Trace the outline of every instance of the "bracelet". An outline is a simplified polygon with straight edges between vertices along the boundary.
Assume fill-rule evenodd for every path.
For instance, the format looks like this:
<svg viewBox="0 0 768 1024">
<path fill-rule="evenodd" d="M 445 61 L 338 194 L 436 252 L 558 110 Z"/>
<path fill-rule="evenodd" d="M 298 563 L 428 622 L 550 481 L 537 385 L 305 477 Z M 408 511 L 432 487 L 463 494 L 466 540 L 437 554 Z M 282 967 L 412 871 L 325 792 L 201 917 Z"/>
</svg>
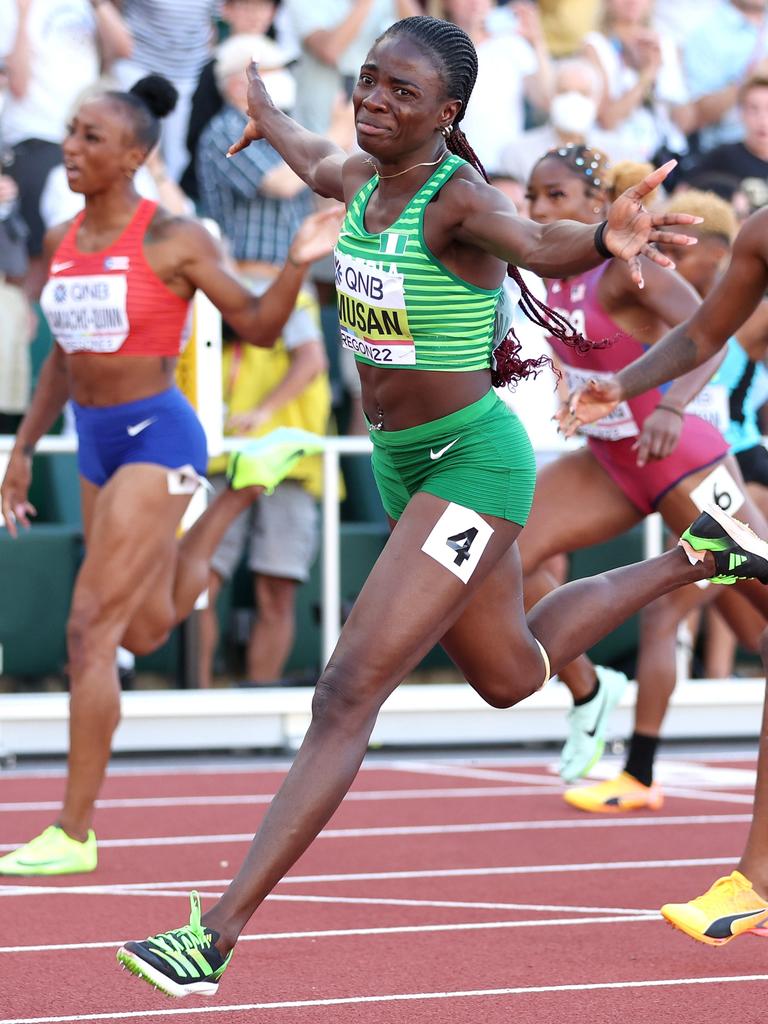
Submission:
<svg viewBox="0 0 768 1024">
<path fill-rule="evenodd" d="M 661 409 L 675 414 L 683 418 L 685 414 L 682 410 L 669 405 L 662 403 L 658 403 L 655 409 Z"/>
<path fill-rule="evenodd" d="M 35 445 L 33 444 L 21 445 L 21 450 L 23 455 L 30 458 L 34 456 L 35 450 Z"/>
<path fill-rule="evenodd" d="M 612 259 L 614 255 L 606 245 L 604 239 L 604 235 L 608 225 L 607 220 L 603 220 L 597 227 L 594 234 L 594 246 L 600 256 L 604 259 Z"/>
</svg>

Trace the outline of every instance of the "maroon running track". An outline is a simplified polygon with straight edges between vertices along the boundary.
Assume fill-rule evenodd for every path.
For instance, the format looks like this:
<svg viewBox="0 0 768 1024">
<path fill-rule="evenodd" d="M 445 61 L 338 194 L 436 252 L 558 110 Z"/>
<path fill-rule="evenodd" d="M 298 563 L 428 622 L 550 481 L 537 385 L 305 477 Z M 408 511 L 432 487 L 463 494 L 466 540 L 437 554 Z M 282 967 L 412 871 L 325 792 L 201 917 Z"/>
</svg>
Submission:
<svg viewBox="0 0 768 1024">
<path fill-rule="evenodd" d="M 113 769 L 96 812 L 101 864 L 94 875 L 38 880 L 0 879 L 0 1024 L 47 1024 L 88 1021 L 248 1024 L 408 1024 L 577 1022 L 631 1024 L 642 1021 L 688 1024 L 717 1019 L 761 1020 L 768 987 L 767 940 L 748 935 L 718 950 L 702 946 L 663 924 L 656 910 L 663 902 L 695 896 L 732 867 L 743 844 L 749 819 L 754 762 L 724 758 L 666 761 L 667 800 L 662 812 L 589 817 L 570 808 L 561 800 L 561 786 L 545 762 L 431 758 L 371 760 L 327 829 L 252 920 L 215 999 L 169 1000 L 118 969 L 114 954 L 119 942 L 182 924 L 188 917 L 188 890 L 197 887 L 205 905 L 220 892 L 245 853 L 248 839 L 285 772 L 285 766 Z M 61 773 L 16 772 L 0 775 L 0 853 L 27 839 L 53 820 L 64 782 Z"/>
</svg>

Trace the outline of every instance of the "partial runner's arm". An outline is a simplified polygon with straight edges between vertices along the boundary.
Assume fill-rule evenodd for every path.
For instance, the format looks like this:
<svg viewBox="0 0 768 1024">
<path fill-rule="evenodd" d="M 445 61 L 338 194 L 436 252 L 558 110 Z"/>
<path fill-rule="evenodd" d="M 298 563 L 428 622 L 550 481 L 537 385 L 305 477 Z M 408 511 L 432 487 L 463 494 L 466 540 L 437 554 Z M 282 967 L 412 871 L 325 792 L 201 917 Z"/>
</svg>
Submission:
<svg viewBox="0 0 768 1024">
<path fill-rule="evenodd" d="M 541 225 L 518 216 L 512 203 L 498 191 L 482 182 L 463 178 L 452 193 L 458 209 L 455 239 L 476 246 L 520 267 L 531 270 L 543 277 L 570 277 L 591 269 L 604 259 L 595 246 L 596 227 L 569 221 L 562 221 Z M 673 266 L 672 262 L 650 243 L 657 242 L 674 245 L 694 244 L 695 240 L 688 235 L 659 230 L 665 226 L 697 223 L 700 219 L 684 214 L 648 212 L 641 201 L 662 183 L 674 166 L 671 160 L 621 195 L 611 206 L 602 240 L 607 251 L 628 263 L 634 283 L 642 288 L 643 279 L 639 255 L 643 254 L 661 266 Z"/>
<path fill-rule="evenodd" d="M 270 347 L 280 335 L 293 310 L 309 265 L 330 251 L 338 234 L 341 216 L 340 208 L 334 208 L 307 217 L 292 241 L 287 261 L 278 275 L 261 296 L 254 296 L 230 271 L 220 244 L 198 222 L 179 220 L 177 228 L 184 253 L 180 271 L 190 284 L 204 292 L 219 310 L 226 321 L 241 338 L 260 347 Z"/>
<path fill-rule="evenodd" d="M 587 387 L 571 396 L 567 408 L 558 413 L 560 429 L 566 436 L 572 435 L 582 424 L 592 422 L 608 414 L 619 402 L 674 379 L 700 366 L 721 349 L 758 305 L 768 285 L 768 263 L 765 252 L 765 240 L 768 229 L 768 208 L 763 208 L 748 218 L 736 239 L 730 264 L 726 272 L 692 317 L 674 328 L 647 353 L 613 377 L 600 381 L 590 381 Z"/>
<path fill-rule="evenodd" d="M 735 242 L 731 262 L 726 272 L 692 317 L 673 329 L 646 354 L 616 375 L 622 397 L 632 397 L 644 391 L 676 378 L 699 366 L 720 350 L 756 308 L 768 285 L 768 267 L 765 254 L 765 240 L 768 229 L 768 209 L 761 209 L 746 221 Z"/>
<path fill-rule="evenodd" d="M 259 75 L 257 65 L 252 62 L 247 69 L 249 82 L 248 93 L 248 110 L 249 118 L 241 138 L 230 147 L 227 155 L 237 160 L 237 154 L 254 140 L 266 139 L 300 178 L 318 195 L 344 201 L 342 173 L 347 156 L 344 150 L 331 141 L 304 128 L 276 107 L 270 99 Z"/>
</svg>

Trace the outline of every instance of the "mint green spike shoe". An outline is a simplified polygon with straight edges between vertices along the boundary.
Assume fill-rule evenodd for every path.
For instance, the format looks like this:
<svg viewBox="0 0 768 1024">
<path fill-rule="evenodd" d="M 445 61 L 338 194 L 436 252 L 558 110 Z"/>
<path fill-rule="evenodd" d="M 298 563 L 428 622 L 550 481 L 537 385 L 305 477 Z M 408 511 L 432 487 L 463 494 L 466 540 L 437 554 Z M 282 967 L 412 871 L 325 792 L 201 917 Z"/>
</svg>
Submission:
<svg viewBox="0 0 768 1024">
<path fill-rule="evenodd" d="M 0 858 L 0 876 L 49 876 L 92 872 L 96 869 L 98 857 L 95 833 L 90 830 L 84 843 L 71 837 L 58 825 L 51 825 L 29 842 Z"/>
<path fill-rule="evenodd" d="M 226 474 L 229 485 L 233 490 L 259 485 L 264 487 L 267 493 L 271 493 L 301 458 L 321 452 L 323 447 L 323 438 L 319 435 L 295 428 L 281 427 L 251 442 L 242 450 L 230 456 Z"/>
<path fill-rule="evenodd" d="M 117 961 L 127 970 L 170 997 L 181 997 L 197 994 L 211 996 L 217 992 L 219 981 L 231 960 L 232 950 L 225 958 L 214 945 L 220 934 L 202 927 L 200 898 L 194 890 L 190 895 L 190 920 L 188 925 L 138 941 L 126 942 L 116 953 Z"/>
<path fill-rule="evenodd" d="M 732 584 L 742 580 L 755 578 L 764 584 L 768 584 L 768 544 L 760 538 L 744 523 L 731 517 L 713 504 L 707 508 L 681 536 L 679 544 L 684 550 L 687 544 L 696 552 L 711 551 L 718 574 L 709 578 L 709 582 L 717 584 Z"/>
</svg>

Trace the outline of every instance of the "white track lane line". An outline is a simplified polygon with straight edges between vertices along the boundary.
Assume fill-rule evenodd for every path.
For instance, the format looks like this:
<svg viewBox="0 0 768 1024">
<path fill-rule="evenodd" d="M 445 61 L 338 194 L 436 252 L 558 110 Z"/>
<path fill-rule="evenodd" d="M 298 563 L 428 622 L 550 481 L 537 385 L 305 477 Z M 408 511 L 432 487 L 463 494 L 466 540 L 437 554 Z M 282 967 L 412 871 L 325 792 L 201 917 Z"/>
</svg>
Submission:
<svg viewBox="0 0 768 1024">
<path fill-rule="evenodd" d="M 588 992 L 592 991 L 653 988 L 715 984 L 736 984 L 768 981 L 768 974 L 756 974 L 697 978 L 687 978 L 539 986 L 445 992 L 400 993 L 381 995 L 338 997 L 340 998 L 241 1004 L 222 1006 L 189 1007 L 169 1009 L 47 1017 L 3 1019 L 0 1024 L 76 1024 L 93 1021 L 130 1020 L 152 1017 L 168 1017 L 197 1014 L 229 1013 L 288 1008 L 305 1009 L 323 1007 L 437 1000 L 484 998 L 566 992 Z"/>
<path fill-rule="evenodd" d="M 262 773 L 287 773 L 294 757 L 262 762 L 253 757 L 235 764 L 222 764 L 218 762 L 171 763 L 167 765 L 137 765 L 133 766 L 113 764 L 108 771 L 108 778 L 122 778 L 154 776 L 162 777 L 184 775 L 242 775 L 253 776 Z M 479 762 L 499 768 L 523 768 L 528 767 L 550 769 L 549 774 L 556 775 L 555 758 L 552 754 L 491 757 L 441 757 L 440 767 L 465 766 L 476 769 Z M 755 754 L 747 751 L 703 752 L 692 762 L 689 753 L 676 757 L 674 753 L 666 753 L 664 760 L 681 763 L 713 765 L 734 762 L 755 764 Z M 0 781 L 55 778 L 62 779 L 66 777 L 66 767 L 49 767 L 45 768 L 15 768 L 0 772 Z M 412 763 L 400 757 L 392 760 L 374 759 L 365 761 L 361 767 L 360 772 L 390 770 L 403 771 Z M 428 762 L 420 760 L 412 762 L 420 772 Z M 620 768 L 620 760 L 615 762 Z M 505 772 L 504 778 L 510 778 Z M 531 776 L 525 775 L 527 781 Z"/>
<path fill-rule="evenodd" d="M 441 933 L 494 930 L 503 930 L 527 928 L 580 926 L 585 925 L 661 921 L 660 915 L 643 912 L 639 914 L 576 917 L 543 919 L 539 918 L 512 921 L 460 922 L 449 924 L 410 925 L 379 927 L 336 929 L 242 935 L 238 942 L 263 942 L 325 938 L 372 937 L 386 935 Z M 0 948 L 0 953 L 63 951 L 105 948 L 117 948 L 126 940 L 105 942 L 60 944 Z"/>
<path fill-rule="evenodd" d="M 340 883 L 361 881 L 488 877 L 515 875 L 576 873 L 597 871 L 663 869 L 735 865 L 740 854 L 734 853 L 727 857 L 696 858 L 634 861 L 523 865 L 377 872 L 362 872 L 335 874 L 285 876 L 278 884 L 282 886 L 295 884 Z M 221 879 L 122 883 L 113 885 L 33 886 L 22 883 L 0 885 L 0 896 L 66 894 L 95 895 L 179 889 L 182 894 L 192 889 L 227 887 L 232 879 Z"/>
<path fill-rule="evenodd" d="M 528 796 L 550 791 L 556 794 L 564 792 L 565 784 L 552 781 L 548 789 L 541 786 L 460 787 L 456 788 L 405 790 L 351 791 L 344 797 L 344 803 L 414 800 L 434 800 L 445 799 Z M 237 795 L 180 796 L 101 799 L 96 801 L 96 809 L 152 808 L 214 806 L 267 805 L 274 799 L 274 793 L 267 794 Z M 61 801 L 44 801 L 38 802 L 20 801 L 0 803 L 0 812 L 57 811 L 61 808 Z"/>
<path fill-rule="evenodd" d="M 442 824 L 419 826 L 388 826 L 364 828 L 326 829 L 317 836 L 319 840 L 335 839 L 454 835 L 461 834 L 479 835 L 491 833 L 625 828 L 688 827 L 692 825 L 723 825 L 749 823 L 753 817 L 749 814 L 724 814 L 716 815 L 661 816 L 558 819 Z M 100 849 L 115 849 L 248 843 L 253 840 L 253 832 L 209 835 L 158 836 L 99 840 Z M 16 842 L 0 844 L 0 851 L 9 851 L 17 848 L 24 840 L 20 837 Z"/>
</svg>

